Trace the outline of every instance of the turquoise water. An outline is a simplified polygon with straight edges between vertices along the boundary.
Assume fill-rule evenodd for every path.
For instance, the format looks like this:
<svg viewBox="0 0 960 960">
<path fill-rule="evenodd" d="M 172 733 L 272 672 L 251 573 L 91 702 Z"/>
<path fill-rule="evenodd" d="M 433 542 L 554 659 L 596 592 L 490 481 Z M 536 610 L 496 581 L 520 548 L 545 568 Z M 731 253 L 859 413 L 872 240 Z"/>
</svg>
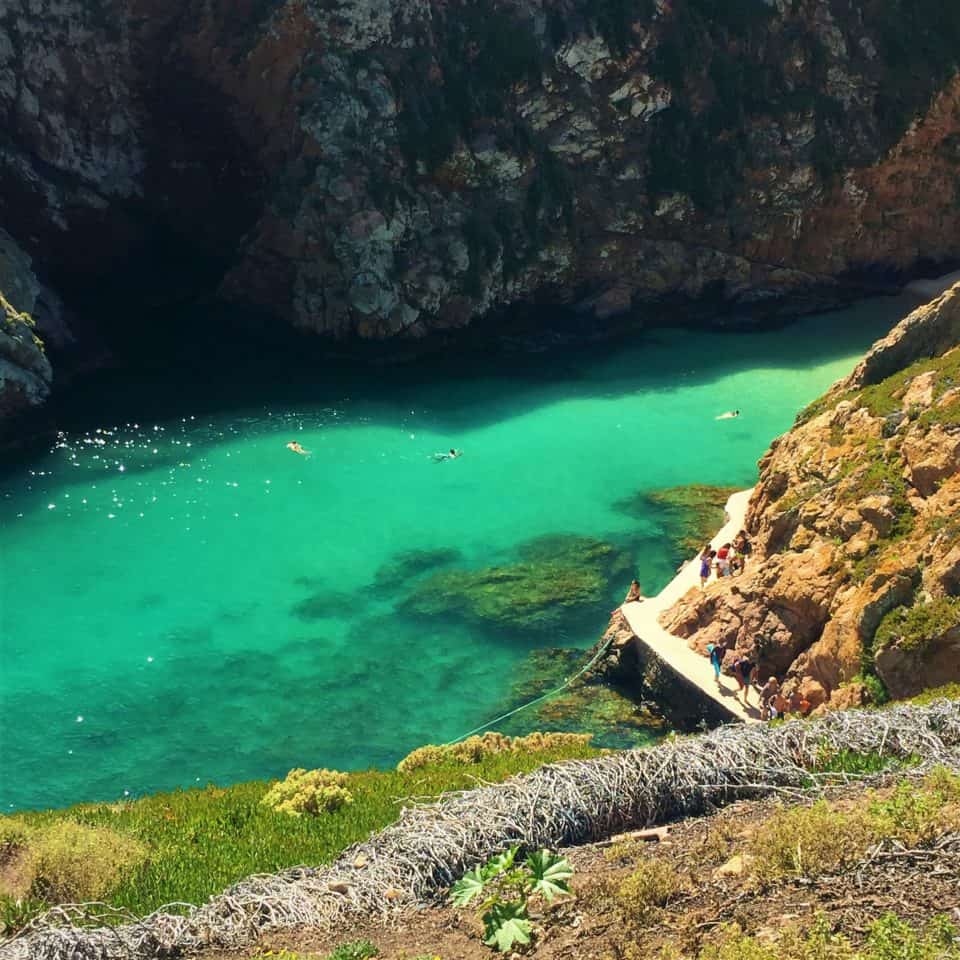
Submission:
<svg viewBox="0 0 960 960">
<path fill-rule="evenodd" d="M 614 506 L 637 491 L 693 482 L 749 486 L 766 445 L 905 311 L 905 301 L 886 300 L 761 334 L 712 334 L 665 330 L 644 334 L 629 345 L 418 371 L 346 373 L 319 382 L 316 372 L 288 373 L 273 380 L 221 377 L 185 388 L 169 378 L 113 380 L 78 401 L 74 424 L 50 453 L 0 480 L 2 520 L 0 802 L 4 808 L 58 805 L 195 784 L 283 775 L 291 766 L 352 768 L 391 764 L 419 743 L 451 740 L 509 705 L 508 688 L 531 650 L 545 646 L 586 647 L 595 641 L 630 580 L 629 572 L 612 577 L 601 598 L 540 629 L 497 625 L 460 616 L 416 617 L 401 608 L 414 583 L 407 575 L 375 580 L 382 566 L 408 550 L 448 550 L 447 570 L 511 563 L 522 544 L 545 533 L 599 536 L 625 551 L 648 593 L 660 589 L 672 573 L 658 516 L 630 517 Z M 433 463 L 429 455 L 455 445 L 466 452 L 455 462 Z M 313 453 L 307 459 L 284 449 L 293 438 Z M 740 419 L 715 422 L 716 413 L 740 408 Z"/>
</svg>

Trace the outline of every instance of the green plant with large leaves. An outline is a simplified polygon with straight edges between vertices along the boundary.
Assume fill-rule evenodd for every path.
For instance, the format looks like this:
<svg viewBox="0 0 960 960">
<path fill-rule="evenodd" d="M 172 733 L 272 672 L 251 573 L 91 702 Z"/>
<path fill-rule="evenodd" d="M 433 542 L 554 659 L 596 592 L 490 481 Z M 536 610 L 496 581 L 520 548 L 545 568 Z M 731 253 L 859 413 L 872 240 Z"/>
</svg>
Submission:
<svg viewBox="0 0 960 960">
<path fill-rule="evenodd" d="M 451 889 L 451 899 L 455 906 L 464 907 L 483 897 L 479 906 L 480 917 L 484 925 L 484 943 L 504 953 L 517 945 L 529 944 L 534 933 L 529 911 L 531 901 L 538 896 L 549 903 L 559 896 L 570 894 L 569 880 L 574 871 L 567 860 L 547 850 L 536 851 L 528 855 L 523 863 L 516 863 L 520 847 L 514 846 L 466 873 Z"/>
</svg>

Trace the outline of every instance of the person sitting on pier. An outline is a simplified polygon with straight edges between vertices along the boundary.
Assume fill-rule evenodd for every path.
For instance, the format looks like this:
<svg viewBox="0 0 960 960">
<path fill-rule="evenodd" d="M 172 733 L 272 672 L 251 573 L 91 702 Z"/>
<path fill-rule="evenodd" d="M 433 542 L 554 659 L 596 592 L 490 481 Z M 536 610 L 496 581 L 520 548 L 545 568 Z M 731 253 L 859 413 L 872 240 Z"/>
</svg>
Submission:
<svg viewBox="0 0 960 960">
<path fill-rule="evenodd" d="M 627 594 L 623 602 L 625 603 L 636 602 L 640 601 L 644 599 L 640 585 L 637 579 L 633 579 Z"/>
</svg>

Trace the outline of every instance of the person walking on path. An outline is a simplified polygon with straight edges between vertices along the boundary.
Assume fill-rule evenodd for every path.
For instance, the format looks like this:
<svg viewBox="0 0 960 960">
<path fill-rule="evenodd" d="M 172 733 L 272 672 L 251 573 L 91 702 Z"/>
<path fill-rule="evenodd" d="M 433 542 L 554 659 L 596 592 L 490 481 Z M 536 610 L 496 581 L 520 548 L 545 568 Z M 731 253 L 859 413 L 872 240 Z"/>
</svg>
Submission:
<svg viewBox="0 0 960 960">
<path fill-rule="evenodd" d="M 739 690 L 743 695 L 743 702 L 747 706 L 749 692 L 751 688 L 751 679 L 754 669 L 754 664 L 749 656 L 743 655 L 735 660 L 733 665 L 734 675 L 738 684 Z"/>
<path fill-rule="evenodd" d="M 737 535 L 734 542 L 734 547 L 736 551 L 738 573 L 742 573 L 745 569 L 746 563 L 748 558 L 752 553 L 752 545 L 747 535 L 745 530 L 741 530 Z"/>
<path fill-rule="evenodd" d="M 704 589 L 709 579 L 712 565 L 716 552 L 711 549 L 710 544 L 707 544 L 704 548 L 700 555 L 700 571 L 701 589 Z"/>
<path fill-rule="evenodd" d="M 707 644 L 707 650 L 712 668 L 713 667 L 715 679 L 718 687 L 721 687 L 721 671 L 724 657 L 727 651 L 727 649 L 724 643 L 716 644 Z"/>
</svg>

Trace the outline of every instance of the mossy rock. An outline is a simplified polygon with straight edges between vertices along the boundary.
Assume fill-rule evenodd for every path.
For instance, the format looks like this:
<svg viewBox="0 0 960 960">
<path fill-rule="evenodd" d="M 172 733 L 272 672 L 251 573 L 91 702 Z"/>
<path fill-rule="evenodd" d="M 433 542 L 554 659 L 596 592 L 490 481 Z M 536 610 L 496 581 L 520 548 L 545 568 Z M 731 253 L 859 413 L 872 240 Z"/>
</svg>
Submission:
<svg viewBox="0 0 960 960">
<path fill-rule="evenodd" d="M 629 558 L 614 546 L 592 538 L 561 535 L 552 535 L 521 544 L 517 550 L 520 562 L 474 570 L 457 569 L 438 572 L 417 584 L 399 607 L 407 614 L 435 617 L 454 615 L 465 616 L 496 627 L 529 630 L 545 630 L 558 626 L 573 611 L 609 602 L 612 580 L 630 569 Z"/>
<path fill-rule="evenodd" d="M 402 551 L 394 554 L 392 558 L 379 567 L 374 578 L 374 586 L 381 590 L 392 591 L 401 589 L 405 583 L 439 567 L 455 563 L 463 556 L 457 548 L 438 548 L 436 549 L 421 549 Z"/>
<path fill-rule="evenodd" d="M 725 518 L 724 508 L 729 497 L 741 488 L 735 487 L 691 484 L 642 492 L 614 503 L 614 509 L 629 516 L 641 518 L 647 517 L 653 512 L 664 532 L 674 566 L 699 553 L 705 542 L 711 539 L 723 525 Z"/>
</svg>

